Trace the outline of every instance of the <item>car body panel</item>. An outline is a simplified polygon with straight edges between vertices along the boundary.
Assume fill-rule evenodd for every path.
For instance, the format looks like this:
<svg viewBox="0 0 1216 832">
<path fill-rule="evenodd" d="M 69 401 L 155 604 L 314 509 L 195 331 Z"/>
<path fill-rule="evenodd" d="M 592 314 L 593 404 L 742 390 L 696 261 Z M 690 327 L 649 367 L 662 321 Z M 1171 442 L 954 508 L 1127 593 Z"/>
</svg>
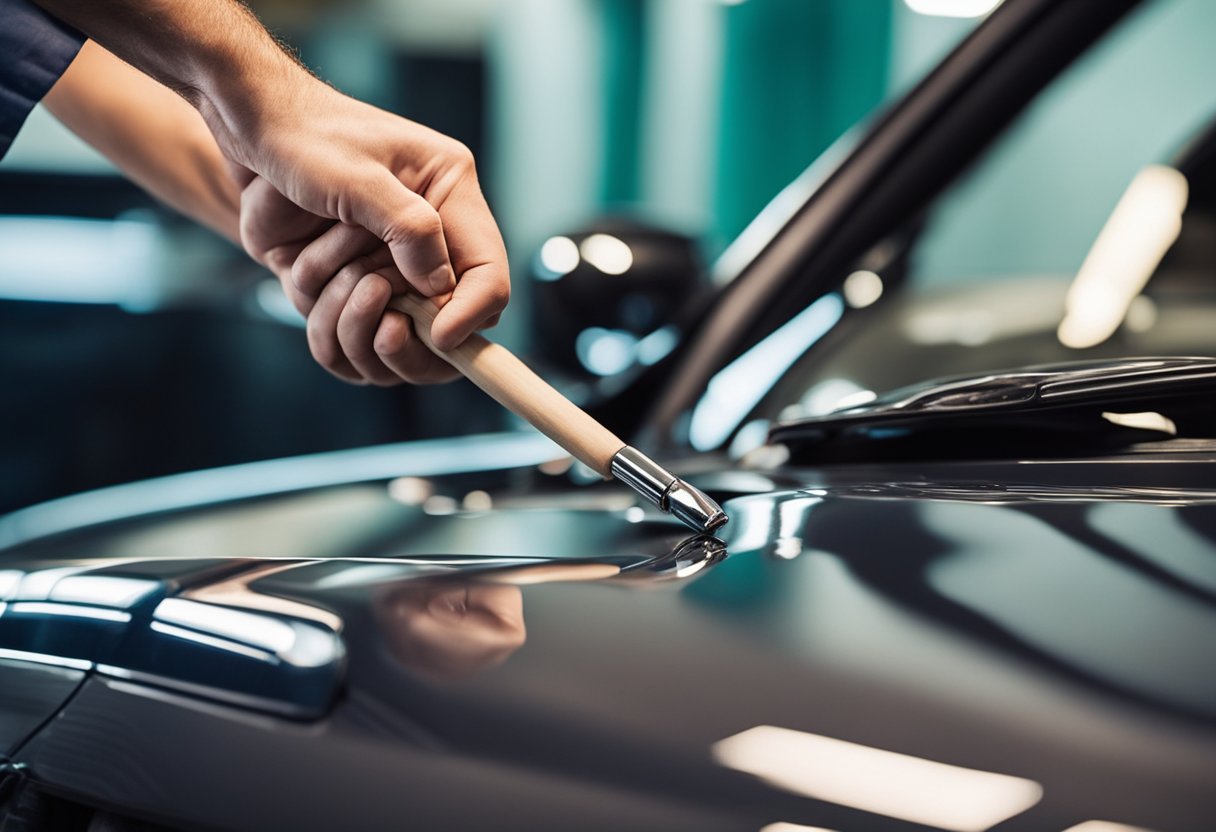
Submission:
<svg viewBox="0 0 1216 832">
<path fill-rule="evenodd" d="M 245 594 L 193 598 L 266 612 L 254 595 L 336 616 L 346 654 L 340 695 L 322 719 L 292 720 L 146 680 L 141 685 L 98 669 L 59 719 L 23 749 L 22 758 L 50 788 L 145 815 L 226 828 L 263 828 L 269 811 L 290 812 L 294 828 L 331 828 L 337 812 L 356 828 L 383 828 L 389 818 L 406 812 L 416 828 L 451 828 L 502 817 L 505 828 L 558 828 L 579 816 L 581 826 L 752 829 L 777 821 L 850 829 L 934 828 L 774 785 L 722 757 L 723 742 L 764 725 L 1040 784 L 1044 796 L 1005 828 L 1060 828 L 1098 816 L 1158 829 L 1199 829 L 1216 808 L 1211 775 L 1216 762 L 1216 489 L 1205 487 L 1211 456 L 1181 454 L 1032 464 L 1028 461 L 746 470 L 722 460 L 686 477 L 727 502 L 726 556 L 658 514 L 646 513 L 617 485 L 576 485 L 531 468 L 504 474 L 476 509 L 400 502 L 401 486 L 370 482 L 106 524 L 25 543 L 5 553 L 6 568 L 46 567 L 65 551 L 160 550 L 163 558 L 198 558 L 195 530 L 208 528 L 212 554 L 242 564 L 235 573 L 182 591 L 188 594 L 237 581 Z M 450 592 L 517 592 L 519 632 L 491 648 L 437 660 L 391 612 Z M 257 761 L 256 792 L 220 808 L 198 784 L 248 776 L 248 759 L 217 775 L 236 746 Z M 239 534 L 252 516 L 277 557 L 263 560 Z M 466 474 L 426 479 L 433 497 L 467 488 Z M 323 785 L 354 796 L 336 807 L 300 797 Z M 442 629 L 441 646 L 463 643 L 473 618 Z M 385 766 L 405 785 L 382 792 Z M 284 541 L 299 541 L 302 558 L 284 558 Z M 317 551 L 318 527 L 329 527 L 324 556 Z M 892 785 L 878 780 L 866 788 L 880 797 Z M 531 497 L 540 481 L 550 493 L 542 504 Z"/>
</svg>

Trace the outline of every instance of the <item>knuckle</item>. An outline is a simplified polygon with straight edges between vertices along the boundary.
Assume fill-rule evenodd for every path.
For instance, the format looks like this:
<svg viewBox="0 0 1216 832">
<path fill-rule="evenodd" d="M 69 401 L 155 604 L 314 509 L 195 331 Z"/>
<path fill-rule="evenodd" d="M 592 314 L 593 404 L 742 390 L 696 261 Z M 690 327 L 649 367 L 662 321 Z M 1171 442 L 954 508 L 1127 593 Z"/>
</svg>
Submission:
<svg viewBox="0 0 1216 832">
<path fill-rule="evenodd" d="M 509 283 L 501 282 L 491 287 L 488 293 L 489 307 L 494 314 L 501 313 L 509 303 L 511 295 L 511 288 Z"/>
<path fill-rule="evenodd" d="M 389 229 L 390 241 L 400 240 L 405 241 L 442 235 L 442 222 L 437 211 L 424 200 L 419 197 L 411 201 L 410 207 L 400 215 Z"/>
<path fill-rule="evenodd" d="M 306 251 L 299 256 L 292 265 L 290 274 L 291 282 L 298 291 L 304 294 L 315 297 L 320 291 L 329 276 L 323 274 L 316 257 Z"/>
<path fill-rule="evenodd" d="M 350 298 L 349 305 L 352 311 L 362 316 L 380 311 L 386 302 L 391 291 L 389 284 L 382 278 L 377 275 L 369 274 L 361 278 Z"/>
<path fill-rule="evenodd" d="M 340 365 L 341 353 L 333 338 L 320 331 L 319 327 L 313 324 L 314 319 L 310 317 L 306 330 L 308 344 L 310 352 L 317 363 L 326 368 L 331 369 Z"/>
<path fill-rule="evenodd" d="M 448 145 L 446 154 L 451 161 L 453 167 L 471 172 L 475 171 L 476 161 L 473 153 L 469 147 L 462 142 L 455 140 L 451 140 Z"/>
</svg>

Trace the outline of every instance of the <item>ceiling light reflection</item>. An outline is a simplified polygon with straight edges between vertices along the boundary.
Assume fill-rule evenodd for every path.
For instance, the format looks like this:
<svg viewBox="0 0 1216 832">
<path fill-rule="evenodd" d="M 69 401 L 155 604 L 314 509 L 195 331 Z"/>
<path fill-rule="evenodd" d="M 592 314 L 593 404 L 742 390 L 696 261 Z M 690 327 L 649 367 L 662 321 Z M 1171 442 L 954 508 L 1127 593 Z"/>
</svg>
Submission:
<svg viewBox="0 0 1216 832">
<path fill-rule="evenodd" d="M 1182 215 L 1188 200 L 1188 184 L 1184 175 L 1171 167 L 1152 165 L 1140 171 L 1119 200 L 1086 257 L 1068 293 L 1065 316 L 1058 329 L 1058 339 L 1067 347 L 1080 349 L 1099 345 L 1113 335 L 1125 318 L 1133 301 L 1139 294 L 1181 232 Z"/>
<path fill-rule="evenodd" d="M 777 822 L 764 826 L 759 832 L 834 832 L 836 831 L 821 827 L 804 825 L 785 822 Z"/>
<path fill-rule="evenodd" d="M 1144 412 L 1126 413 L 1102 412 L 1102 418 L 1116 425 L 1144 430 L 1155 431 L 1177 436 L 1177 428 L 1175 423 L 1169 418 L 1158 412 Z"/>
<path fill-rule="evenodd" d="M 1068 828 L 1063 832 L 1154 832 L 1152 830 L 1142 827 L 1113 822 L 1097 820 L 1089 820 Z"/>
<path fill-rule="evenodd" d="M 930 16 L 965 18 L 980 17 L 991 13 L 1003 0 L 905 0 L 906 5 L 912 10 L 918 13 Z"/>
<path fill-rule="evenodd" d="M 1023 778 L 955 766 L 791 729 L 761 725 L 717 742 L 711 752 L 722 765 L 757 776 L 788 791 L 873 813 L 959 832 L 980 832 L 1030 808 L 1042 798 L 1042 786 Z"/>
</svg>

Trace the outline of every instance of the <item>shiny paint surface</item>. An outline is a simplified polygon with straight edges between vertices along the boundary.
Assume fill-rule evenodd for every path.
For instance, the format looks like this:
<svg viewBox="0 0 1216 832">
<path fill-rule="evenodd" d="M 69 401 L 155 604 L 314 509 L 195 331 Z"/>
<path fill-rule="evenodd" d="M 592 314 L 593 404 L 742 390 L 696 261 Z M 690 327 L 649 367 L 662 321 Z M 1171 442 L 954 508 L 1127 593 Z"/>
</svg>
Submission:
<svg viewBox="0 0 1216 832">
<path fill-rule="evenodd" d="M 727 502 L 726 556 L 661 515 L 644 513 L 619 486 L 580 486 L 531 470 L 504 476 L 471 511 L 431 498 L 467 488 L 462 476 L 426 480 L 431 503 L 402 504 L 400 485 L 367 483 L 105 525 L 27 543 L 2 554 L 5 569 L 61 567 L 67 551 L 95 554 L 72 562 L 87 569 L 125 551 L 145 560 L 139 570 L 196 573 L 201 558 L 233 559 L 234 569 L 172 590 L 195 601 L 284 616 L 336 617 L 346 655 L 340 692 L 326 716 L 298 721 L 153 684 L 93 675 L 62 715 L 20 753 L 42 780 L 66 792 L 156 818 L 243 830 L 289 821 L 293 828 L 386 828 L 395 817 L 420 828 L 569 828 L 758 829 L 776 820 L 839 829 L 936 828 L 807 794 L 727 764 L 721 742 L 765 725 L 1039 784 L 1043 797 L 1000 829 L 1061 829 L 1094 817 L 1163 830 L 1207 828 L 1216 804 L 1216 490 L 1209 456 L 1183 453 L 1168 457 L 746 470 L 724 462 L 682 475 Z M 215 802 L 213 789 L 252 783 L 236 801 Z M 223 763 L 236 743 L 257 765 Z M 353 796 L 348 800 L 307 797 L 321 788 Z M 876 780 L 862 789 L 880 797 L 894 785 Z"/>
<path fill-rule="evenodd" d="M 1210 444 L 1174 439 L 1107 453 L 1039 454 L 996 449 L 980 461 L 943 457 L 833 465 L 809 452 L 766 447 L 743 463 L 712 454 L 660 461 L 722 503 L 731 518 L 721 546 L 694 538 L 614 484 L 588 484 L 529 439 L 502 455 L 492 439 L 259 464 L 72 498 L 0 520 L 0 688 L 50 662 L 73 662 L 61 688 L 45 688 L 25 725 L 65 703 L 8 752 L 48 792 L 178 827 L 215 829 L 534 829 L 789 830 L 773 823 L 842 830 L 1063 830 L 1094 820 L 1158 830 L 1210 830 L 1216 813 L 1216 460 Z M 866 140 L 746 264 L 657 390 L 641 384 L 630 401 L 656 406 L 648 430 L 665 433 L 728 360 L 824 292 L 881 228 L 905 221 L 1071 58 L 1135 2 L 1008 2 Z M 300 626 L 327 637 L 318 695 L 293 710 Z M 191 635 L 190 661 L 162 662 L 167 650 L 139 637 L 159 620 Z M 258 663 L 261 685 L 251 686 L 232 653 Z M 145 596 L 120 580 L 149 579 Z"/>
</svg>

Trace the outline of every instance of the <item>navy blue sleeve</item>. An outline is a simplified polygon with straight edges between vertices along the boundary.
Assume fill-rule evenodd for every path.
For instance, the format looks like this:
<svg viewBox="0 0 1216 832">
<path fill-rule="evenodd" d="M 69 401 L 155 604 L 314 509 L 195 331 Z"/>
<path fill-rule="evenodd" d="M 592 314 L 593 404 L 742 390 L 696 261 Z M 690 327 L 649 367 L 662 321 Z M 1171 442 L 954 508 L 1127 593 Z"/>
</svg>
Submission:
<svg viewBox="0 0 1216 832">
<path fill-rule="evenodd" d="M 84 35 L 53 17 L 27 0 L 0 0 L 0 158 L 5 154 L 28 114 L 50 89 L 75 57 L 85 39 Z"/>
</svg>

